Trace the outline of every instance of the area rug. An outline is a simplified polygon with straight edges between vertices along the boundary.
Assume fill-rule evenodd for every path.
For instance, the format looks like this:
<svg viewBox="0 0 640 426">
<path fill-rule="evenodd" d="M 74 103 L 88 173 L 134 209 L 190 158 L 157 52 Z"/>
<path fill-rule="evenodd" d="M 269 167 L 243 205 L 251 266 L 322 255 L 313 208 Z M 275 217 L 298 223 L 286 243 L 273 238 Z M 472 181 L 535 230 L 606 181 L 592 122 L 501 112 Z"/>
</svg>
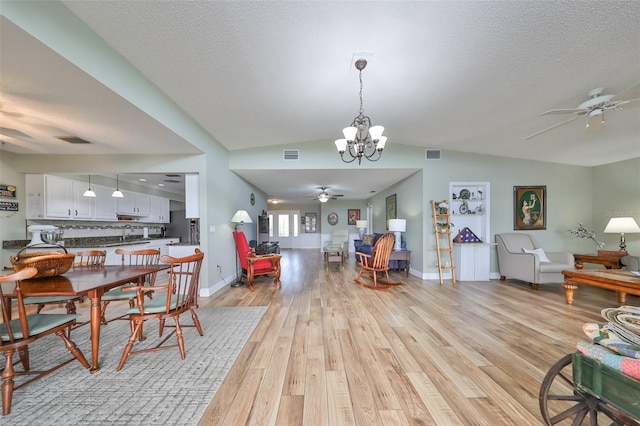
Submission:
<svg viewBox="0 0 640 426">
<path fill-rule="evenodd" d="M 0 424 L 25 425 L 193 425 L 197 424 L 219 386 L 266 310 L 266 307 L 201 307 L 197 311 L 205 334 L 202 338 L 194 327 L 184 328 L 186 359 L 181 360 L 178 348 L 130 356 L 120 373 L 116 369 L 129 333 L 128 321 L 113 321 L 101 328 L 100 370 L 92 375 L 75 360 L 53 373 L 14 392 L 11 414 L 0 418 Z M 32 369 L 37 369 L 50 364 L 52 359 L 67 359 L 69 354 L 58 336 L 48 336 L 30 347 Z M 87 324 L 72 331 L 72 338 L 90 361 L 90 328 Z M 151 321 L 145 329 L 146 341 L 136 343 L 134 349 L 157 344 L 157 322 Z M 181 323 L 192 324 L 188 313 L 181 318 Z M 19 384 L 24 378 L 15 379 Z"/>
</svg>

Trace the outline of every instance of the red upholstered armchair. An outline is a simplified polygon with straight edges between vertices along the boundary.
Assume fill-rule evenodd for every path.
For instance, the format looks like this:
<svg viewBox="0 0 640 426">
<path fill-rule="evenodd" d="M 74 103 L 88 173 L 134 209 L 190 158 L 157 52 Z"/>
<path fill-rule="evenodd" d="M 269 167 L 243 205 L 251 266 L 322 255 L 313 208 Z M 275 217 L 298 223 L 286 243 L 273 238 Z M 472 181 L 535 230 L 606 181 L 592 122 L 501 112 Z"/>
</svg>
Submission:
<svg viewBox="0 0 640 426">
<path fill-rule="evenodd" d="M 255 254 L 254 249 L 250 248 L 247 242 L 246 237 L 242 231 L 233 231 L 234 239 L 236 243 L 238 257 L 242 270 L 242 274 L 246 276 L 251 291 L 254 291 L 253 283 L 255 275 L 263 275 L 272 274 L 275 276 L 274 283 L 277 287 L 281 287 L 280 274 L 280 263 L 281 255 L 277 254 L 273 254 L 257 256 Z"/>
</svg>

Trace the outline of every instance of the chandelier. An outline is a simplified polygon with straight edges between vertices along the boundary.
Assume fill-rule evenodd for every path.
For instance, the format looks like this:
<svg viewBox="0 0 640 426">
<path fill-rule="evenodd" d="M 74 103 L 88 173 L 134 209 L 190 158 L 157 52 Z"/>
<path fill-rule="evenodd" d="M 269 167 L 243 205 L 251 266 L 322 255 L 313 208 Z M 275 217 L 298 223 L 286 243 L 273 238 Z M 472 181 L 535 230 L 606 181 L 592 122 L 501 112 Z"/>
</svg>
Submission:
<svg viewBox="0 0 640 426">
<path fill-rule="evenodd" d="M 350 126 L 343 129 L 344 139 L 339 139 L 334 142 L 342 160 L 346 163 L 351 163 L 357 159 L 360 165 L 363 157 L 371 161 L 376 161 L 380 158 L 388 137 L 382 136 L 384 130 L 384 126 L 371 126 L 371 122 L 369 117 L 363 114 L 362 88 L 363 88 L 362 75 L 362 71 L 366 66 L 368 62 L 364 59 L 358 59 L 355 63 L 355 67 L 359 70 L 360 92 L 359 91 L 360 103 L 359 114 L 354 119 Z M 345 159 L 345 152 L 350 156 Z"/>
</svg>

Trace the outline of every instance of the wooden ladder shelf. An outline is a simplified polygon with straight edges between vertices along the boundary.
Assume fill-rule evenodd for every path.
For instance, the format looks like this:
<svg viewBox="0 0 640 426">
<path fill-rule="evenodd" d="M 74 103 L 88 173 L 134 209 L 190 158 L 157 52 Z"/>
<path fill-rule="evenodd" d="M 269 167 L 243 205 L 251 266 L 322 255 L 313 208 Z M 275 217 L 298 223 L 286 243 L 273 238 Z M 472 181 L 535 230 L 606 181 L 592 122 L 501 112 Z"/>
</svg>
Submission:
<svg viewBox="0 0 640 426">
<path fill-rule="evenodd" d="M 436 244 L 437 264 L 439 275 L 440 285 L 443 285 L 443 270 L 450 270 L 452 284 L 456 285 L 455 276 L 455 271 L 453 251 L 451 232 L 450 209 L 446 208 L 446 213 L 442 213 L 442 210 L 437 206 L 438 202 L 431 200 L 434 228 L 434 232 Z M 448 253 L 449 260 L 448 265 L 443 263 L 443 253 L 446 258 L 446 253 Z"/>
</svg>

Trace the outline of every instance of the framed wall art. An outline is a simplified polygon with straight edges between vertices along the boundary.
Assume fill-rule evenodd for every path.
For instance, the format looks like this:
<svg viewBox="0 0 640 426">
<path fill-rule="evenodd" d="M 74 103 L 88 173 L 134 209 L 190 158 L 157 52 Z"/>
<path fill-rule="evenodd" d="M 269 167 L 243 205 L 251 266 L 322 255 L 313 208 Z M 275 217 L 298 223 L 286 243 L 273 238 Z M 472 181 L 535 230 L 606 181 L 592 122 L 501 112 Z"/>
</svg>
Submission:
<svg viewBox="0 0 640 426">
<path fill-rule="evenodd" d="M 316 229 L 316 214 L 314 213 L 305 213 L 304 219 L 305 221 L 304 225 L 305 227 L 305 233 L 313 233 L 317 232 Z"/>
<path fill-rule="evenodd" d="M 388 223 L 389 219 L 396 219 L 397 217 L 397 200 L 396 193 L 392 195 L 387 197 L 386 200 L 386 214 L 387 230 L 388 228 Z"/>
<path fill-rule="evenodd" d="M 348 209 L 348 225 L 356 225 L 356 221 L 361 219 L 360 218 L 360 209 Z"/>
<path fill-rule="evenodd" d="M 546 229 L 546 186 L 514 186 L 514 230 L 542 230 Z"/>
</svg>

